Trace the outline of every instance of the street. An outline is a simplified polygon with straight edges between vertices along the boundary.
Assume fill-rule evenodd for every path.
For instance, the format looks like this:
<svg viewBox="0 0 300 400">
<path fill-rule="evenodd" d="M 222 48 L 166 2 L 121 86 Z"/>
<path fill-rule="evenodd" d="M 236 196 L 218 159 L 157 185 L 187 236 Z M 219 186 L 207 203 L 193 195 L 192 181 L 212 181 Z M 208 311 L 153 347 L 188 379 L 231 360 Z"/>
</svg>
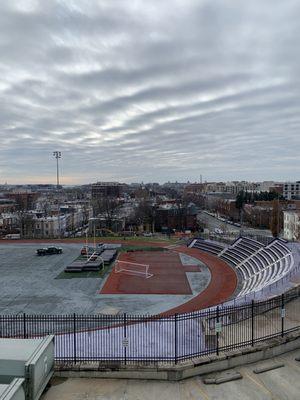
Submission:
<svg viewBox="0 0 300 400">
<path fill-rule="evenodd" d="M 231 232 L 234 234 L 238 234 L 241 230 L 242 229 L 244 234 L 258 235 L 265 236 L 272 236 L 271 232 L 270 230 L 262 229 L 256 229 L 249 227 L 243 226 L 243 229 L 234 225 L 224 222 L 215 217 L 208 214 L 204 211 L 200 211 L 198 215 L 197 216 L 198 221 L 203 224 L 203 222 L 206 226 L 204 227 L 208 229 L 212 232 L 217 228 L 220 229 L 225 230 L 224 228 L 226 227 L 227 232 Z"/>
</svg>

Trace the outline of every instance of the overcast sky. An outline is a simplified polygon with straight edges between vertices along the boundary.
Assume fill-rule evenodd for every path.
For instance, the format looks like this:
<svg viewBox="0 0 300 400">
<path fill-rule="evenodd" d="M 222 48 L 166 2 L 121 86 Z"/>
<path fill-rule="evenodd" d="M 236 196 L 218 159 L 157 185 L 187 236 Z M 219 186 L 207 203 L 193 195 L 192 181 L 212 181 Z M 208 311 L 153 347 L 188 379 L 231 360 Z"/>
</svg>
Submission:
<svg viewBox="0 0 300 400">
<path fill-rule="evenodd" d="M 231 180 L 236 179 L 259 180 L 300 180 L 300 55 L 299 51 L 300 25 L 300 0 L 294 0 L 218 0 L 184 0 L 30 1 L 10 0 L 0 2 L 0 183 L 55 182 L 55 160 L 51 154 L 55 149 L 62 152 L 62 183 L 67 184 L 109 180 L 131 182 L 197 181 L 202 173 L 204 180 Z"/>
</svg>

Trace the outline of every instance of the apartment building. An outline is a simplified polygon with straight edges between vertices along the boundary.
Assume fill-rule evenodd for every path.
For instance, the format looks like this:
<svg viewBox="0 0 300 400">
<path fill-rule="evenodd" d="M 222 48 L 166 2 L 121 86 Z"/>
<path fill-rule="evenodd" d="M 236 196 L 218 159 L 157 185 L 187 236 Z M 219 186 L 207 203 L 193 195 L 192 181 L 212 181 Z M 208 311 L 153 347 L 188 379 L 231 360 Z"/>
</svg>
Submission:
<svg viewBox="0 0 300 400">
<path fill-rule="evenodd" d="M 288 200 L 295 199 L 300 199 L 300 181 L 295 181 L 297 182 L 285 182 L 283 185 L 283 194 L 284 198 Z"/>
<path fill-rule="evenodd" d="M 92 184 L 92 199 L 95 200 L 101 198 L 108 198 L 106 197 L 113 198 L 120 198 L 123 193 L 123 185 L 117 182 L 99 182 Z"/>
</svg>

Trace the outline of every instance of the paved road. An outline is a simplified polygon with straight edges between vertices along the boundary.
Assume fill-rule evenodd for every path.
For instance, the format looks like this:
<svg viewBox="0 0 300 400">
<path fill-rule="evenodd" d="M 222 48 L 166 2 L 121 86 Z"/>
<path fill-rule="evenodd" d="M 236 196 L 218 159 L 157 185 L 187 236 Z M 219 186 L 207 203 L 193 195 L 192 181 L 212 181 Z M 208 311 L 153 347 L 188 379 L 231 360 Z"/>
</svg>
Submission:
<svg viewBox="0 0 300 400">
<path fill-rule="evenodd" d="M 198 214 L 198 219 L 206 224 L 207 224 L 208 230 L 209 228 L 212 232 L 215 228 L 220 228 L 224 227 L 224 223 L 226 226 L 228 231 L 230 231 L 234 232 L 238 234 L 240 232 L 241 228 L 230 224 L 226 224 L 226 223 L 202 211 Z M 271 232 L 268 230 L 256 229 L 247 227 L 243 227 L 243 232 L 248 232 L 254 235 L 269 236 L 271 236 Z"/>
<path fill-rule="evenodd" d="M 41 400 L 140 400 L 151 400 L 155 399 L 164 400 L 300 400 L 300 363 L 294 359 L 300 356 L 300 349 L 270 360 L 241 367 L 234 369 L 242 374 L 242 379 L 220 384 L 205 385 L 201 377 L 195 377 L 179 382 L 154 381 L 144 380 L 97 379 L 75 378 L 70 379 L 58 378 L 53 378 L 53 385 Z M 257 374 L 252 371 L 259 366 L 272 365 L 283 363 L 284 367 Z M 225 371 L 218 374 L 218 378 L 227 374 L 231 371 Z"/>
</svg>

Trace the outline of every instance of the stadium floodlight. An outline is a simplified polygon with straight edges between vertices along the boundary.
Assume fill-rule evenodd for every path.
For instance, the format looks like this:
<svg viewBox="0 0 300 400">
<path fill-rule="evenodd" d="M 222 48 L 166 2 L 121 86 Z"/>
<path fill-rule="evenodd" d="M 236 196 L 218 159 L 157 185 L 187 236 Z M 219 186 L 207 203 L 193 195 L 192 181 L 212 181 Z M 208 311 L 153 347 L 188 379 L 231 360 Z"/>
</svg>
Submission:
<svg viewBox="0 0 300 400">
<path fill-rule="evenodd" d="M 59 166 L 58 161 L 61 157 L 61 152 L 59 151 L 55 151 L 54 150 L 53 155 L 56 159 L 57 173 L 57 190 L 59 187 Z"/>
</svg>

